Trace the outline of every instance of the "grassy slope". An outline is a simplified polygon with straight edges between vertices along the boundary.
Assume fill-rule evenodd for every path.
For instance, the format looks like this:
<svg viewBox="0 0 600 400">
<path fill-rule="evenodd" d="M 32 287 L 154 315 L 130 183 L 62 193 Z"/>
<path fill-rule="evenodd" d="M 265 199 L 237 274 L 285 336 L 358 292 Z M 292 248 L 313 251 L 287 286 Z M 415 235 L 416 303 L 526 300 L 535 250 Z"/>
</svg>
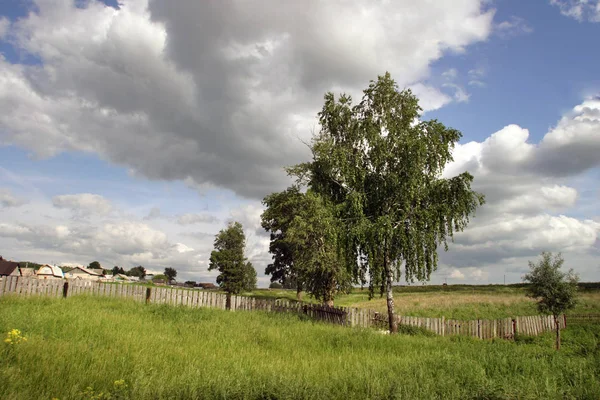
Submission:
<svg viewBox="0 0 600 400">
<path fill-rule="evenodd" d="M 559 354 L 552 350 L 552 335 L 513 342 L 504 341 L 484 342 L 473 339 L 412 336 L 386 336 L 370 331 L 323 325 L 276 314 L 248 313 L 151 305 L 147 306 L 126 300 L 77 297 L 66 299 L 0 298 L 0 333 L 18 327 L 29 339 L 8 352 L 5 344 L 0 342 L 0 399 L 75 399 L 86 386 L 105 392 L 111 388 L 115 380 L 124 379 L 131 389 L 131 398 L 237 398 L 266 399 L 329 398 L 352 399 L 383 398 L 600 398 L 600 327 L 592 325 L 571 327 L 564 332 L 564 348 Z"/>
<path fill-rule="evenodd" d="M 394 288 L 396 312 L 403 315 L 430 317 L 442 317 L 457 319 L 490 319 L 524 315 L 533 315 L 537 314 L 534 301 L 527 298 L 522 287 L 516 287 L 495 285 L 485 286 L 457 286 L 444 287 L 440 286 L 407 286 Z M 382 312 L 386 312 L 386 300 L 377 296 L 373 300 L 368 300 L 368 290 L 354 289 L 352 293 L 338 297 L 334 303 L 338 306 L 346 306 L 372 309 Z M 600 290 L 581 290 L 579 294 L 579 305 L 570 313 L 600 313 Z M 258 297 L 269 297 L 295 299 L 296 293 L 290 290 L 272 290 L 260 289 L 247 294 Z M 310 301 L 310 297 L 306 296 L 305 300 Z"/>
</svg>

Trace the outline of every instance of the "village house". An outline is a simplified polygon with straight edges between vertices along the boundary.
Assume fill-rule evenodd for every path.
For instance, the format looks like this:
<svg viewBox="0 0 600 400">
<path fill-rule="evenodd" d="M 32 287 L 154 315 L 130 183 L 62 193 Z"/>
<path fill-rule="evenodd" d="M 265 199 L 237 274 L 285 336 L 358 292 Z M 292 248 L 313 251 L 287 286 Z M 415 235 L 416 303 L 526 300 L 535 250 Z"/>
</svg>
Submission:
<svg viewBox="0 0 600 400">
<path fill-rule="evenodd" d="M 66 273 L 65 274 L 65 278 L 70 279 L 74 279 L 91 280 L 95 281 L 99 280 L 104 277 L 103 271 L 100 269 L 92 269 L 81 267 L 76 267 Z"/>
<path fill-rule="evenodd" d="M 46 265 L 48 264 L 44 265 L 37 271 L 36 276 L 39 279 L 62 279 L 64 278 L 64 274 L 61 268 L 60 267 L 48 265 Z"/>
<path fill-rule="evenodd" d="M 0 277 L 7 276 L 21 276 L 19 265 L 19 263 L 11 260 L 6 260 L 0 256 Z"/>
<path fill-rule="evenodd" d="M 36 272 L 34 268 L 22 267 L 20 267 L 20 272 L 22 277 L 30 278 L 34 278 L 36 276 Z"/>
</svg>

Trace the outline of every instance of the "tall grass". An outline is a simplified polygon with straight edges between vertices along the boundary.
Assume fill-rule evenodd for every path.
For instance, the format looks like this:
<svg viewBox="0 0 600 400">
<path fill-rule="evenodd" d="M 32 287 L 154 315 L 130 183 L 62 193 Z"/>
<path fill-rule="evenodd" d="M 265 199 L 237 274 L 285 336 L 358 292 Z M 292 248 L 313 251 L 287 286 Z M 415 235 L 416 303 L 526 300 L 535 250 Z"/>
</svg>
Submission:
<svg viewBox="0 0 600 400">
<path fill-rule="evenodd" d="M 533 299 L 526 298 L 523 286 L 484 285 L 486 286 L 453 285 L 448 287 L 436 286 L 407 286 L 394 288 L 395 304 L 395 310 L 398 314 L 403 315 L 438 318 L 443 316 L 447 318 L 468 320 L 473 319 L 494 319 L 538 314 Z M 351 293 L 339 296 L 335 300 L 335 305 L 371 309 L 381 312 L 387 312 L 386 299 L 377 296 L 369 301 L 367 289 L 354 289 Z M 592 289 L 590 290 L 581 290 L 578 295 L 579 305 L 570 312 L 574 314 L 591 313 L 600 313 L 600 290 Z M 255 297 L 264 298 L 272 297 L 279 298 L 295 299 L 296 291 L 284 290 L 266 290 L 262 289 L 247 294 Z M 310 297 L 306 296 L 306 300 L 311 301 Z"/>
<path fill-rule="evenodd" d="M 519 338 L 517 343 L 502 340 L 484 341 L 462 337 L 448 338 L 404 335 L 388 336 L 373 331 L 346 328 L 305 321 L 296 316 L 255 312 L 239 312 L 139 304 L 128 300 L 77 296 L 67 299 L 21 298 L 8 297 L 0 298 L 0 333 L 18 327 L 29 340 L 11 348 L 0 342 L 0 399 L 78 399 L 88 386 L 96 392 L 111 392 L 115 381 L 123 379 L 128 386 L 125 394 L 133 399 L 396 399 L 549 398 L 600 399 L 600 330 L 598 326 L 571 327 L 564 331 L 564 350 L 558 353 L 552 349 L 552 335 L 531 339 Z"/>
</svg>

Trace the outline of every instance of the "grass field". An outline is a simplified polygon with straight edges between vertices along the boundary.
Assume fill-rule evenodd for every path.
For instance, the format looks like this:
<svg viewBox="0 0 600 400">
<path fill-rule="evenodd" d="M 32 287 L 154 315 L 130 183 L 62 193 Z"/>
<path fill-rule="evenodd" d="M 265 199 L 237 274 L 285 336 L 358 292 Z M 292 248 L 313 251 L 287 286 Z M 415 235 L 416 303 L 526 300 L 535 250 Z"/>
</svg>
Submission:
<svg viewBox="0 0 600 400">
<path fill-rule="evenodd" d="M 570 326 L 563 332 L 563 349 L 558 353 L 552 349 L 552 335 L 519 339 L 515 342 L 501 340 L 485 341 L 461 337 L 451 338 L 401 335 L 389 337 L 370 330 L 360 330 L 314 323 L 289 315 L 226 311 L 139 304 L 128 300 L 77 296 L 67 299 L 0 297 L 0 333 L 19 328 L 28 341 L 15 345 L 0 344 L 0 399 L 53 399 L 105 398 L 109 392 L 116 398 L 147 399 L 243 399 L 365 399 L 412 398 L 477 399 L 561 399 L 565 398 L 600 399 L 600 326 L 591 324 Z"/>
<path fill-rule="evenodd" d="M 493 319 L 537 314 L 534 301 L 526 297 L 524 288 L 519 286 L 486 285 L 488 286 L 454 285 L 450 286 L 407 286 L 394 288 L 395 306 L 397 314 L 426 317 L 443 317 L 455 319 Z M 381 312 L 387 312 L 385 297 L 380 299 L 379 295 L 369 301 L 367 289 L 354 289 L 350 294 L 338 296 L 335 301 L 335 306 L 343 306 L 372 309 Z M 578 295 L 579 305 L 569 313 L 578 314 L 600 313 L 600 290 L 596 289 L 580 290 Z M 296 292 L 292 290 L 259 289 L 247 295 L 264 298 L 286 298 L 292 300 L 296 299 Z M 310 297 L 305 296 L 304 300 L 311 301 Z"/>
</svg>

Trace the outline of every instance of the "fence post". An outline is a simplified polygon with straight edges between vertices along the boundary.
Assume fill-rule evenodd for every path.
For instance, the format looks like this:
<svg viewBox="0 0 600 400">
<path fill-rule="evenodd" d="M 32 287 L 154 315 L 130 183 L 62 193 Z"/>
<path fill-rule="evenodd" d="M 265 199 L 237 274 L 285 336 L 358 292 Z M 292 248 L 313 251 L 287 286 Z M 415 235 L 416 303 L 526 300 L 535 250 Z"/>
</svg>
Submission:
<svg viewBox="0 0 600 400">
<path fill-rule="evenodd" d="M 65 281 L 63 285 L 63 298 L 65 298 L 67 297 L 69 284 L 68 281 Z"/>
<path fill-rule="evenodd" d="M 148 304 L 150 303 L 151 295 L 151 288 L 149 287 L 146 288 L 145 303 Z"/>
<path fill-rule="evenodd" d="M 517 330 L 517 324 L 515 319 L 513 317 L 512 322 L 512 326 L 513 340 L 516 336 Z"/>
<path fill-rule="evenodd" d="M 227 310 L 231 310 L 231 293 L 229 292 L 226 293 L 225 309 Z"/>
</svg>

